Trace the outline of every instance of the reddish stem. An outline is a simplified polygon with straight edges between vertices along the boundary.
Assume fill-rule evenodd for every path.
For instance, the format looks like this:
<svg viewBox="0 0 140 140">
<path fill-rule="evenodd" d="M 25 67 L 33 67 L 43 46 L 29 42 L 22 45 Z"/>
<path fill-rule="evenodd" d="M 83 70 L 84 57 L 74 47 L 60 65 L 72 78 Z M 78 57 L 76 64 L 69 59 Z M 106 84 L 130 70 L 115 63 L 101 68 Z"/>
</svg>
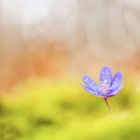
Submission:
<svg viewBox="0 0 140 140">
<path fill-rule="evenodd" d="M 104 98 L 104 100 L 107 106 L 110 111 L 112 110 L 111 107 L 108 102 L 107 98 Z"/>
</svg>

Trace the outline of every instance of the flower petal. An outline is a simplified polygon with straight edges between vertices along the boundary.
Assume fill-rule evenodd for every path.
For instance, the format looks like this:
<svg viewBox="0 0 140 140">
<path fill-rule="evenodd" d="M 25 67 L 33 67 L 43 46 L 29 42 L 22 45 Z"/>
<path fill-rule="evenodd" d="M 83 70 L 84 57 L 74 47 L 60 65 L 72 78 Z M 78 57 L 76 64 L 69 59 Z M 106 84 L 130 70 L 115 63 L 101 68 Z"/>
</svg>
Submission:
<svg viewBox="0 0 140 140">
<path fill-rule="evenodd" d="M 122 83 L 122 76 L 121 72 L 117 72 L 114 76 L 113 80 L 112 80 L 111 84 L 110 88 L 111 86 L 111 89 L 115 89 L 119 88 Z"/>
<path fill-rule="evenodd" d="M 88 76 L 84 75 L 82 78 L 85 84 L 93 90 L 96 91 L 97 90 L 101 92 L 101 90 L 97 84 Z"/>
<path fill-rule="evenodd" d="M 117 72 L 114 77 L 111 83 L 110 89 L 109 90 L 107 94 L 110 95 L 114 95 L 118 93 L 121 89 L 123 86 L 122 80 L 122 76 L 121 72 Z"/>
<path fill-rule="evenodd" d="M 82 78 L 85 84 L 92 83 L 94 81 L 88 76 L 84 75 Z"/>
<path fill-rule="evenodd" d="M 83 88 L 84 89 L 88 92 L 96 96 L 103 96 L 103 94 L 98 90 L 100 89 L 93 88 L 95 89 L 91 89 L 89 86 L 85 85 L 81 85 Z"/>
<path fill-rule="evenodd" d="M 86 85 L 82 85 L 83 88 L 87 91 L 97 96 L 102 96 L 103 95 L 101 90 L 99 86 L 88 76 L 84 75 L 82 78 L 85 84 Z"/>
<path fill-rule="evenodd" d="M 110 68 L 106 66 L 104 67 L 103 67 L 101 71 L 99 76 L 100 82 L 103 87 L 108 88 L 110 86 L 112 79 L 112 73 Z"/>
<path fill-rule="evenodd" d="M 122 83 L 119 88 L 112 90 L 111 90 L 105 95 L 108 97 L 113 96 L 119 92 L 122 88 L 123 87 L 123 83 Z"/>
</svg>

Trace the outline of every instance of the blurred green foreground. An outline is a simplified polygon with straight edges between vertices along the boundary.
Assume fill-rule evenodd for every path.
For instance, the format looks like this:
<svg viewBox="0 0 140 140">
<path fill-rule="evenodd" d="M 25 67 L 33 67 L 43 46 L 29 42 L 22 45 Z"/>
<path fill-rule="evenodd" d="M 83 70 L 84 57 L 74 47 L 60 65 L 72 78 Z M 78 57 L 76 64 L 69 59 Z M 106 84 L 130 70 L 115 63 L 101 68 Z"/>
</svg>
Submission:
<svg viewBox="0 0 140 140">
<path fill-rule="evenodd" d="M 60 81 L 50 82 L 43 80 L 30 80 L 16 87 L 16 88 L 11 91 L 9 95 L 6 93 L 6 97 L 1 96 L 0 107 L 0 140 L 139 140 L 140 138 L 140 93 L 137 87 L 132 85 L 126 84 L 125 85 L 120 93 L 114 97 L 110 98 L 109 101 L 112 107 L 112 112 L 109 111 L 104 102 L 102 98 L 98 98 L 93 96 L 85 91 L 81 88 L 79 82 L 74 83 L 69 81 L 64 80 Z"/>
</svg>

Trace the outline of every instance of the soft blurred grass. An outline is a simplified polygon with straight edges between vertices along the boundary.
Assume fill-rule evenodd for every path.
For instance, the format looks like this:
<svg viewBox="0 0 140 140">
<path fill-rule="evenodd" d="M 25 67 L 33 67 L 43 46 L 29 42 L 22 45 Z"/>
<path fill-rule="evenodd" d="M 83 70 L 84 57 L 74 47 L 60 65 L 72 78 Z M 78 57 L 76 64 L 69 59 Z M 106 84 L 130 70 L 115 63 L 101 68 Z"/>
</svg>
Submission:
<svg viewBox="0 0 140 140">
<path fill-rule="evenodd" d="M 125 85 L 121 92 L 116 96 L 109 99 L 109 101 L 113 109 L 112 113 L 108 110 L 103 100 L 100 98 L 95 97 L 87 93 L 80 87 L 79 82 L 73 82 L 66 80 L 49 82 L 44 80 L 33 80 L 26 81 L 26 82 L 20 85 L 15 87 L 7 97 L 1 98 L 0 107 L 0 140 L 106 140 L 125 140 L 123 139 L 132 140 L 139 140 L 140 136 L 140 126 L 139 128 L 140 120 L 140 101 L 139 103 L 140 95 L 139 90 L 133 85 Z"/>
</svg>

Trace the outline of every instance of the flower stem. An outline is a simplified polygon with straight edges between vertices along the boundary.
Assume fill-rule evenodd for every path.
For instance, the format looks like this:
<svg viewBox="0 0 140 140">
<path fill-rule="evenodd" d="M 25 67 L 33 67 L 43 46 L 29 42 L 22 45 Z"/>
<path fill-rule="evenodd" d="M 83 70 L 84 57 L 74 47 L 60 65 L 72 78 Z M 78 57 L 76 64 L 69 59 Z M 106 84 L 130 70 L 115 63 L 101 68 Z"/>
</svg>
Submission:
<svg viewBox="0 0 140 140">
<path fill-rule="evenodd" d="M 104 98 L 104 100 L 109 110 L 112 111 L 111 107 L 108 102 L 107 98 Z"/>
</svg>

